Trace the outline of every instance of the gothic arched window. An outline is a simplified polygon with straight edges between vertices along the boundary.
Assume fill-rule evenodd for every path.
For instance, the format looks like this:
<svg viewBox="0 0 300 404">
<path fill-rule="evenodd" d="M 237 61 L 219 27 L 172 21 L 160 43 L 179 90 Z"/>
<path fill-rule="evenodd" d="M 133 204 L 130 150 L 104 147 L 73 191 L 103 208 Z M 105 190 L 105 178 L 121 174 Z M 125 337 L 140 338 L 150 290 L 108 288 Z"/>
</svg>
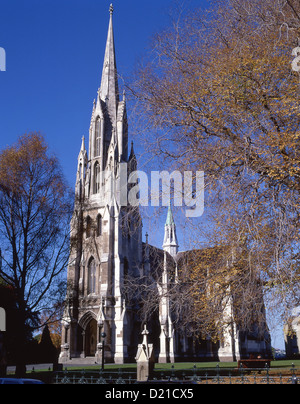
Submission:
<svg viewBox="0 0 300 404">
<path fill-rule="evenodd" d="M 95 157 L 99 157 L 100 156 L 100 152 L 101 134 L 101 128 L 100 117 L 97 117 L 95 124 Z"/>
<path fill-rule="evenodd" d="M 97 217 L 97 237 L 101 236 L 102 234 L 102 216 L 99 214 Z"/>
<path fill-rule="evenodd" d="M 90 217 L 88 216 L 86 220 L 86 238 L 90 238 L 91 236 L 91 232 L 92 222 Z"/>
<path fill-rule="evenodd" d="M 88 294 L 95 294 L 96 292 L 96 266 L 95 261 L 92 257 L 89 262 L 88 269 Z"/>
<path fill-rule="evenodd" d="M 96 162 L 94 168 L 94 194 L 98 194 L 100 191 L 100 166 L 98 162 Z"/>
</svg>

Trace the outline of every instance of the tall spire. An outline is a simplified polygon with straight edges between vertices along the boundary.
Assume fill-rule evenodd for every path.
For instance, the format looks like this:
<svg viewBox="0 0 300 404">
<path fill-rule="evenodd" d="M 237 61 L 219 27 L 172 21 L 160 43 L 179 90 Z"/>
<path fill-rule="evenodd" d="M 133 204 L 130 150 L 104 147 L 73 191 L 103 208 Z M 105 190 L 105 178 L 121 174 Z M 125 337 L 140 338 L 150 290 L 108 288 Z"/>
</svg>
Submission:
<svg viewBox="0 0 300 404">
<path fill-rule="evenodd" d="M 167 219 L 165 225 L 168 226 L 175 225 L 175 224 L 172 211 L 171 206 L 169 206 L 168 210 Z"/>
<path fill-rule="evenodd" d="M 178 252 L 178 244 L 176 232 L 176 227 L 171 207 L 170 205 L 168 209 L 167 219 L 165 225 L 165 233 L 163 247 L 164 251 L 167 251 L 172 257 L 173 255 L 174 259 Z"/>
<path fill-rule="evenodd" d="M 105 54 L 103 66 L 101 85 L 99 95 L 102 101 L 107 103 L 108 110 L 109 114 L 112 118 L 116 117 L 117 110 L 117 106 L 119 101 L 119 94 L 117 72 L 115 52 L 114 38 L 113 27 L 113 6 L 111 3 L 109 11 L 110 13 L 110 18 L 107 38 Z"/>
</svg>

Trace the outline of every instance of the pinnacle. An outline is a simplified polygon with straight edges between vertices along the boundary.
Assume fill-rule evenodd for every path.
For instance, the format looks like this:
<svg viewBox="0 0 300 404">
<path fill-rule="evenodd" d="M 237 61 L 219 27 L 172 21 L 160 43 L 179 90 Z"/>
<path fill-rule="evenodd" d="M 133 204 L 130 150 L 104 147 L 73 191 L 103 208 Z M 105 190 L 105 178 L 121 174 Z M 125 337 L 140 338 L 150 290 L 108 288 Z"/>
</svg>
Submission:
<svg viewBox="0 0 300 404">
<path fill-rule="evenodd" d="M 172 211 L 171 206 L 169 206 L 168 212 L 167 216 L 166 225 L 173 225 L 175 224 Z"/>
</svg>

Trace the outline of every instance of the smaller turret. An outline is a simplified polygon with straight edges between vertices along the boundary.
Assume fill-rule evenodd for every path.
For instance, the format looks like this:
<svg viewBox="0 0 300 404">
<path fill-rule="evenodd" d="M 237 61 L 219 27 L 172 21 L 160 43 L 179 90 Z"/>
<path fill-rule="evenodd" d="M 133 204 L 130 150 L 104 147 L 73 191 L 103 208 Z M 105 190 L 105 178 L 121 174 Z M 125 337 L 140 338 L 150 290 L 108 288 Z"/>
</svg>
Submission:
<svg viewBox="0 0 300 404">
<path fill-rule="evenodd" d="M 85 184 L 86 171 L 87 167 L 88 160 L 87 156 L 87 152 L 85 148 L 85 139 L 83 135 L 82 140 L 82 142 L 80 151 L 78 157 L 78 164 L 77 171 L 76 184 L 75 188 L 76 196 L 80 199 L 83 197 Z"/>
<path fill-rule="evenodd" d="M 163 247 L 164 251 L 168 252 L 173 258 L 175 258 L 178 252 L 178 247 L 179 249 L 176 232 L 176 227 L 172 211 L 171 206 L 169 206 L 166 223 L 165 224 L 165 233 Z"/>
</svg>

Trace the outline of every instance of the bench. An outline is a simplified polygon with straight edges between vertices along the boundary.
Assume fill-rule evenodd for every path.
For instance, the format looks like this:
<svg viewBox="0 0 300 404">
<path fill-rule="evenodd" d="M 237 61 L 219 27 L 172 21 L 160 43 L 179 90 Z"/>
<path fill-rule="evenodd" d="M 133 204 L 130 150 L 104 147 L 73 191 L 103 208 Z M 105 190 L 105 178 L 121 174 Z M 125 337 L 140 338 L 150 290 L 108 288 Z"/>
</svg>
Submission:
<svg viewBox="0 0 300 404">
<path fill-rule="evenodd" d="M 242 359 L 238 361 L 238 368 L 242 368 L 251 369 L 251 368 L 256 369 L 270 368 L 271 360 L 269 359 Z"/>
</svg>

